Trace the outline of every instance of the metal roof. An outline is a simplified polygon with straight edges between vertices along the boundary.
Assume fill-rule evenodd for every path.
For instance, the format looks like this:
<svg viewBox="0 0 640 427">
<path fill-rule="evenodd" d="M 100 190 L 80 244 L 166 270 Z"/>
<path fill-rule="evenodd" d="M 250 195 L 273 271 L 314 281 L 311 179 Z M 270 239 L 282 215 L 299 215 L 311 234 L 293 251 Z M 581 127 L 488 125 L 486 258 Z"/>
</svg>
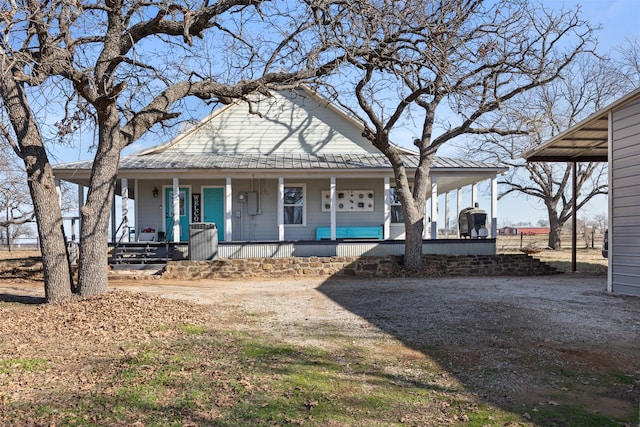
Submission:
<svg viewBox="0 0 640 427">
<path fill-rule="evenodd" d="M 608 162 L 609 119 L 609 113 L 624 106 L 628 103 L 640 98 L 640 89 L 638 89 L 600 110 L 538 147 L 524 154 L 523 157 L 530 162 L 584 162 L 595 161 Z"/>
<path fill-rule="evenodd" d="M 191 170 L 201 169 L 234 170 L 244 170 L 248 169 L 263 170 L 357 170 L 390 169 L 391 165 L 386 157 L 382 154 L 282 154 L 209 154 L 205 153 L 195 154 L 165 153 L 123 156 L 120 161 L 119 168 L 121 172 L 134 170 L 145 171 L 174 169 Z M 482 169 L 500 172 L 507 170 L 505 166 L 471 160 L 436 157 L 431 169 Z M 53 169 L 59 171 L 82 170 L 91 170 L 92 161 L 82 161 L 55 165 Z M 419 161 L 419 155 L 404 155 L 406 168 L 416 168 Z"/>
</svg>

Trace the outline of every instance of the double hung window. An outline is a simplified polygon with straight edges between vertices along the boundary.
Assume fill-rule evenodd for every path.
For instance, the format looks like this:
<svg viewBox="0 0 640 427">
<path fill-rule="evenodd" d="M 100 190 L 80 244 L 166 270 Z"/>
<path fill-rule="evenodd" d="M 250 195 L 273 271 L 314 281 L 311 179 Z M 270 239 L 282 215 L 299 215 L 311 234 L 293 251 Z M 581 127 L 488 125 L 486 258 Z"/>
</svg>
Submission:
<svg viewBox="0 0 640 427">
<path fill-rule="evenodd" d="M 305 214 L 305 186 L 301 184 L 299 185 L 285 185 L 284 190 L 284 225 L 305 225 L 306 221 Z"/>
</svg>

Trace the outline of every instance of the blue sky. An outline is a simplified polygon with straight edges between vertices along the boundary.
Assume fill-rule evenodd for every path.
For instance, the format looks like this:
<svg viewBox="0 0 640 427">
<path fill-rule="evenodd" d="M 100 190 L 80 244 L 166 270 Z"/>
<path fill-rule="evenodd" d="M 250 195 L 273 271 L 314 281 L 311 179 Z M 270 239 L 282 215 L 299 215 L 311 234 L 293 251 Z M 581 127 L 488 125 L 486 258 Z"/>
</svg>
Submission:
<svg viewBox="0 0 640 427">
<path fill-rule="evenodd" d="M 553 8 L 581 6 L 583 15 L 586 20 L 591 21 L 593 25 L 601 27 L 597 34 L 599 42 L 598 50 L 603 53 L 608 52 L 623 44 L 628 37 L 635 38 L 640 38 L 640 26 L 638 26 L 638 18 L 640 18 L 640 0 L 615 0 L 611 1 L 603 0 L 565 1 L 545 0 L 544 4 Z M 508 225 L 506 222 L 529 221 L 535 225 L 539 219 L 547 219 L 547 214 L 544 205 L 528 198 L 513 195 L 500 200 L 498 207 L 499 225 Z M 603 196 L 596 199 L 577 214 L 579 219 L 587 219 L 601 213 L 607 214 L 607 198 Z"/>
</svg>

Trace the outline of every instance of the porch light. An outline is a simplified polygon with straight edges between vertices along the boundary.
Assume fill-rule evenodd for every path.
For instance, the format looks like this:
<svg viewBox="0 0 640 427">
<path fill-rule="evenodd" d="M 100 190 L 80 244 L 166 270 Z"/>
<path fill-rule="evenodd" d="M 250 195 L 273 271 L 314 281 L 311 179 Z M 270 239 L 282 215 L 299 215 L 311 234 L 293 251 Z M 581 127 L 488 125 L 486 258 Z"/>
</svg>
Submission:
<svg viewBox="0 0 640 427">
<path fill-rule="evenodd" d="M 153 197 L 156 198 L 159 196 L 159 189 L 158 191 L 157 187 L 154 187 L 153 191 L 152 192 Z"/>
</svg>

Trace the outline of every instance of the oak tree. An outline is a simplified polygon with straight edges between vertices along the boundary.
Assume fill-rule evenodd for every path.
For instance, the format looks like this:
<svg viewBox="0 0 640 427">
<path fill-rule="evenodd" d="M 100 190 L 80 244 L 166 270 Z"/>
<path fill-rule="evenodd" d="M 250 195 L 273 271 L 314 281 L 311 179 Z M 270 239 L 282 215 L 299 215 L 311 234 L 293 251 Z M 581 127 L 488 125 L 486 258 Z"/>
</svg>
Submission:
<svg viewBox="0 0 640 427">
<path fill-rule="evenodd" d="M 582 53 L 592 48 L 592 28 L 581 18 L 578 10 L 549 10 L 540 4 L 526 0 L 508 0 L 489 2 L 474 0 L 446 0 L 436 1 L 410 0 L 399 2 L 387 0 L 353 0 L 348 2 L 328 1 L 316 14 L 322 37 L 342 52 L 348 65 L 342 68 L 339 79 L 324 80 L 324 89 L 363 124 L 365 137 L 387 157 L 392 167 L 404 215 L 405 235 L 405 266 L 416 270 L 422 267 L 422 244 L 424 212 L 430 186 L 430 169 L 438 148 L 464 136 L 479 137 L 485 135 L 516 135 L 526 132 L 521 123 L 506 123 L 500 119 L 503 108 L 529 97 L 533 89 L 547 85 L 560 77 L 564 69 Z M 412 176 L 408 175 L 403 149 L 394 144 L 393 135 L 415 128 L 412 141 L 419 154 L 419 164 Z"/>
<path fill-rule="evenodd" d="M 528 134 L 506 138 L 494 136 L 483 139 L 481 145 L 471 141 L 466 152 L 486 160 L 501 161 L 510 166 L 510 171 L 499 180 L 502 190 L 500 197 L 511 195 L 523 195 L 539 201 L 546 209 L 549 228 L 548 247 L 555 249 L 561 248 L 561 233 L 564 226 L 573 216 L 572 196 L 574 184 L 572 180 L 572 163 L 554 163 L 536 162 L 528 163 L 522 158 L 523 154 L 562 132 L 627 92 L 629 88 L 627 82 L 620 73 L 621 69 L 610 58 L 587 55 L 575 62 L 563 72 L 563 77 L 542 88 L 535 90 L 529 100 L 504 111 L 503 119 L 524 124 Z M 608 190 L 606 162 L 584 162 L 576 164 L 576 207 L 578 211 L 599 195 L 606 194 Z"/>
<path fill-rule="evenodd" d="M 131 0 L 80 1 L 57 0 L 13 0 L 0 6 L 0 95 L 11 126 L 5 126 L 5 134 L 25 164 L 41 240 L 47 301 L 63 301 L 70 298 L 71 271 L 63 260 L 65 251 L 60 212 L 55 195 L 54 180 L 38 120 L 30 105 L 30 88 L 54 91 L 67 100 L 65 117 L 60 121 L 62 132 L 74 132 L 76 120 L 92 120 L 96 134 L 93 163 L 85 205 L 80 208 L 81 224 L 77 292 L 82 296 L 100 294 L 107 290 L 108 225 L 121 151 L 153 129 L 175 122 L 193 99 L 224 105 L 255 92 L 266 94 L 273 88 L 293 87 L 332 68 L 338 61 L 330 57 L 323 43 L 309 35 L 314 10 L 305 3 L 250 0 L 193 1 L 189 0 L 142 2 Z"/>
</svg>

